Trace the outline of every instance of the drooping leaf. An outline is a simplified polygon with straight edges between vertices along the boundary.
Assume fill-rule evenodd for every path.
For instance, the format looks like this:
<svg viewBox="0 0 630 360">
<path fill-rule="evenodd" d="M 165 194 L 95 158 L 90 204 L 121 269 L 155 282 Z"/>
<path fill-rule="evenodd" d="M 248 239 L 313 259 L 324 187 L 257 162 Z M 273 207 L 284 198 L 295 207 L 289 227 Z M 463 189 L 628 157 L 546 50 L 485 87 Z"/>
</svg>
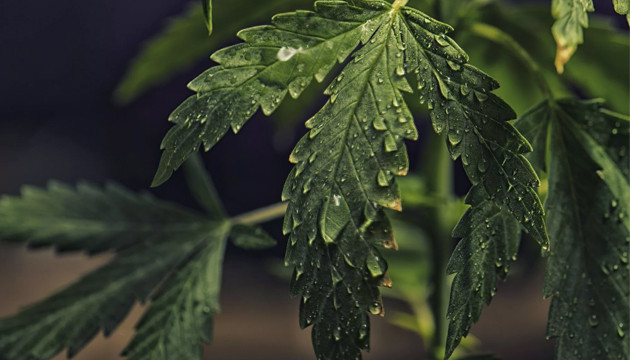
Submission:
<svg viewBox="0 0 630 360">
<path fill-rule="evenodd" d="M 274 239 L 261 228 L 259 227 L 240 224 L 232 225 L 230 237 L 234 245 L 245 249 L 256 250 L 269 248 L 275 246 L 278 242 Z"/>
<path fill-rule="evenodd" d="M 160 201 L 147 194 L 136 195 L 116 185 L 110 184 L 103 189 L 87 184 L 81 184 L 75 189 L 52 181 L 46 190 L 27 186 L 23 188 L 21 197 L 4 196 L 0 202 L 0 237 L 3 241 L 28 243 L 31 247 L 54 246 L 57 251 L 73 251 L 80 250 L 92 254 L 110 250 L 119 251 L 137 244 L 139 240 L 158 243 L 172 239 L 192 230 L 203 231 L 207 220 L 201 216 L 174 205 Z"/>
<path fill-rule="evenodd" d="M 316 11 L 302 11 L 277 15 L 272 20 L 273 25 L 254 27 L 240 31 L 238 35 L 244 42 L 215 52 L 211 58 L 221 65 L 209 69 L 189 84 L 190 89 L 197 92 L 177 108 L 168 119 L 176 124 L 166 135 L 161 146 L 164 151 L 153 184 L 157 186 L 167 180 L 173 171 L 179 167 L 187 157 L 203 144 L 206 151 L 219 141 L 231 127 L 234 132 L 239 131 L 247 120 L 260 108 L 267 116 L 274 111 L 288 93 L 294 98 L 298 97 L 314 77 L 320 83 L 335 64 L 343 61 L 356 48 L 362 35 L 369 32 L 370 27 L 362 27 L 363 23 L 358 21 L 345 21 L 335 14 L 330 14 L 328 6 L 316 5 Z M 366 20 L 370 15 L 363 15 Z"/>
<path fill-rule="evenodd" d="M 625 15 L 629 25 L 630 25 L 630 1 L 628 0 L 613 0 L 614 9 L 618 14 Z"/>
<path fill-rule="evenodd" d="M 269 17 L 278 12 L 290 10 L 300 4 L 304 5 L 310 4 L 312 0 L 279 0 L 267 1 L 232 0 L 220 2 L 213 7 L 213 35 L 208 38 L 208 31 L 203 27 L 204 11 L 201 4 L 195 4 L 179 16 L 168 22 L 162 32 L 147 41 L 143 48 L 132 62 L 129 69 L 115 90 L 114 97 L 118 103 L 126 104 L 136 99 L 150 89 L 167 81 L 208 56 L 211 51 L 233 37 L 238 30 Z M 249 10 L 245 12 L 240 11 L 245 8 Z"/>
<path fill-rule="evenodd" d="M 478 320 L 484 305 L 488 305 L 495 293 L 498 280 L 504 280 L 508 272 L 511 261 L 515 260 L 519 246 L 521 229 L 517 221 L 508 213 L 503 211 L 492 202 L 488 200 L 488 195 L 482 187 L 476 185 L 468 195 L 466 200 L 471 206 L 471 210 L 464 215 L 453 231 L 453 236 L 462 238 L 451 257 L 447 269 L 448 274 L 456 274 L 453 280 L 447 316 L 449 320 L 449 327 L 446 346 L 446 358 L 450 357 L 462 338 L 467 335 L 473 322 Z"/>
<path fill-rule="evenodd" d="M 630 196 L 628 152 L 628 137 L 630 133 L 630 121 L 627 117 L 604 110 L 600 101 L 561 100 L 555 108 L 544 103 L 536 107 L 518 121 L 517 125 L 535 146 L 532 161 L 537 171 L 548 173 L 549 190 L 545 205 L 552 251 L 547 263 L 544 296 L 552 296 L 547 333 L 549 337 L 556 338 L 556 358 L 561 359 L 574 359 L 578 353 L 582 358 L 623 359 L 629 356 L 627 329 L 630 322 L 628 269 L 628 242 L 630 238 Z"/>
<path fill-rule="evenodd" d="M 210 239 L 192 252 L 186 264 L 175 272 L 169 281 L 152 300 L 152 304 L 137 325 L 137 333 L 122 353 L 129 360 L 147 360 L 200 359 L 202 353 L 201 340 L 207 343 L 211 341 L 214 315 L 219 312 L 219 294 L 221 279 L 221 272 L 227 227 L 209 235 Z"/>
<path fill-rule="evenodd" d="M 212 0 L 201 0 L 202 7 L 205 20 L 205 23 L 208 30 L 208 35 L 211 35 L 213 30 L 212 5 Z"/>
<path fill-rule="evenodd" d="M 80 185 L 77 190 L 53 183 L 47 191 L 26 187 L 21 198 L 5 197 L 0 202 L 0 237 L 4 240 L 29 243 L 35 246 L 51 245 L 62 251 L 82 249 L 92 253 L 109 249 L 118 251 L 116 257 L 109 263 L 87 275 L 75 283 L 40 302 L 30 306 L 13 316 L 0 321 L 0 360 L 48 360 L 65 348 L 70 356 L 74 355 L 102 330 L 107 337 L 125 317 L 136 301 L 146 301 L 157 286 L 175 269 L 189 266 L 191 254 L 197 254 L 196 250 L 224 240 L 229 228 L 228 223 L 209 221 L 195 214 L 147 196 L 138 196 L 119 187 L 109 186 L 104 190 L 88 185 Z M 178 338 L 179 351 L 192 351 L 199 349 L 199 339 L 204 336 L 198 332 Z M 220 266 L 215 257 L 203 255 L 203 261 L 212 262 L 213 266 Z M 204 289 L 217 288 L 218 284 L 213 277 L 211 283 L 203 283 Z M 168 281 L 166 287 L 176 286 L 173 281 Z M 177 275 L 176 282 L 183 275 Z"/>
<path fill-rule="evenodd" d="M 588 28 L 588 12 L 594 11 L 593 0 L 552 0 L 552 7 L 551 12 L 555 22 L 552 27 L 552 33 L 556 42 L 557 48 L 555 63 L 556 69 L 558 73 L 563 73 L 565 65 L 576 51 L 578 44 L 583 43 L 583 28 Z"/>
</svg>

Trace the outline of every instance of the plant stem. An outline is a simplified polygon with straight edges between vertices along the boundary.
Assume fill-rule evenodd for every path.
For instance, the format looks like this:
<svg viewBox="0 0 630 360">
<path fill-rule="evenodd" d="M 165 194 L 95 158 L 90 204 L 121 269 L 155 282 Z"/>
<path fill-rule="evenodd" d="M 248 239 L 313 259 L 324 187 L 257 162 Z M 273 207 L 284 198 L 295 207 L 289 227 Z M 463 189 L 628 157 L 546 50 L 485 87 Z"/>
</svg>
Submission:
<svg viewBox="0 0 630 360">
<path fill-rule="evenodd" d="M 556 102 L 553 93 L 538 64 L 530 55 L 515 39 L 505 32 L 498 28 L 484 23 L 477 22 L 470 25 L 469 29 L 472 33 L 479 36 L 494 42 L 504 47 L 513 53 L 523 64 L 530 72 L 544 96 L 551 106 L 555 106 Z"/>
<path fill-rule="evenodd" d="M 289 202 L 281 202 L 257 209 L 234 217 L 229 220 L 233 224 L 240 224 L 251 225 L 263 223 L 281 217 L 285 214 Z"/>
<path fill-rule="evenodd" d="M 435 332 L 428 349 L 429 359 L 443 359 L 447 330 L 447 323 L 446 314 L 449 296 L 449 285 L 446 273 L 446 268 L 450 254 L 451 246 L 451 231 L 449 222 L 448 205 L 453 200 L 452 188 L 453 164 L 445 143 L 446 135 L 438 135 L 432 132 L 431 133 L 423 160 L 423 176 L 426 182 L 428 192 L 433 196 L 444 199 L 442 206 L 426 208 L 427 223 L 432 225 L 427 228 L 431 242 L 433 263 L 432 278 L 433 291 L 429 300 L 430 305 L 433 315 Z"/>
</svg>

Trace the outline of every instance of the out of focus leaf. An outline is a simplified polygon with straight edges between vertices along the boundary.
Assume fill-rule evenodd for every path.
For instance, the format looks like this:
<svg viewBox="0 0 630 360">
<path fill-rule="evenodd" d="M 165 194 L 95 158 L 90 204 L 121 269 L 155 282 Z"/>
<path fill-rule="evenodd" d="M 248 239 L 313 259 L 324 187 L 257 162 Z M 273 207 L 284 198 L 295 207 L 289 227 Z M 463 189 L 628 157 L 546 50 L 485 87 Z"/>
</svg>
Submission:
<svg viewBox="0 0 630 360">
<path fill-rule="evenodd" d="M 593 0 L 552 0 L 552 7 L 551 11 L 552 15 L 556 21 L 554 23 L 552 27 L 552 33 L 556 42 L 557 48 L 555 62 L 556 69 L 558 73 L 563 73 L 564 66 L 575 52 L 578 44 L 583 43 L 583 28 L 588 27 L 588 12 L 594 11 Z"/>
</svg>

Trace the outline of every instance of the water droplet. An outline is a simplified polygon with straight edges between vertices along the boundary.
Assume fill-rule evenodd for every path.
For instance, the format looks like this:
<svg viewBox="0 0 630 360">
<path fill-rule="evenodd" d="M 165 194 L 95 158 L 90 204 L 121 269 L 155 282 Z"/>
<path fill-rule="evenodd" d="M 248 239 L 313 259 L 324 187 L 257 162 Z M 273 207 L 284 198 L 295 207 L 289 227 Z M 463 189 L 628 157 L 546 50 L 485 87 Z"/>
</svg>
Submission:
<svg viewBox="0 0 630 360">
<path fill-rule="evenodd" d="M 387 127 L 385 123 L 385 119 L 381 117 L 376 117 L 373 121 L 372 126 L 373 124 L 374 129 L 381 131 L 383 131 L 387 129 Z"/>
<path fill-rule="evenodd" d="M 398 149 L 395 138 L 393 137 L 391 133 L 387 133 L 384 138 L 384 147 L 386 152 L 392 152 L 397 150 Z"/>
<path fill-rule="evenodd" d="M 447 63 L 451 69 L 455 71 L 459 71 L 461 69 L 461 65 L 457 63 L 450 60 L 447 60 Z"/>
<path fill-rule="evenodd" d="M 378 174 L 377 177 L 377 181 L 378 185 L 382 187 L 386 187 L 389 186 L 389 182 L 385 173 L 381 170 Z"/>
<path fill-rule="evenodd" d="M 372 276 L 373 277 L 377 277 L 382 275 L 383 271 L 379 263 L 379 257 L 375 255 L 369 255 L 366 260 L 366 265 Z"/>
<path fill-rule="evenodd" d="M 402 64 L 399 64 L 396 68 L 396 74 L 400 76 L 404 76 L 405 74 L 405 70 Z"/>
<path fill-rule="evenodd" d="M 589 317 L 589 325 L 592 327 L 597 327 L 599 323 L 596 315 L 591 315 L 593 316 Z"/>
<path fill-rule="evenodd" d="M 333 329 L 333 336 L 335 340 L 335 341 L 339 341 L 341 338 L 341 333 L 340 335 L 341 329 L 338 325 L 337 327 Z"/>
<path fill-rule="evenodd" d="M 373 302 L 369 307 L 369 312 L 374 315 L 379 315 L 383 313 L 382 306 L 380 302 Z"/>
</svg>

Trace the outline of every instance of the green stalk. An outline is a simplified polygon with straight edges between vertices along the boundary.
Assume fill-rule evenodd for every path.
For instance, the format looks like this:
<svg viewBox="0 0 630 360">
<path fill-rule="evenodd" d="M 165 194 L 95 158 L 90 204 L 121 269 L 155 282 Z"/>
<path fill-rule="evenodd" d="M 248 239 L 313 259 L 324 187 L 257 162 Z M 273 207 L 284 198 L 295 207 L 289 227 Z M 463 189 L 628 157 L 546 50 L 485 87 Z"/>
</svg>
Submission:
<svg viewBox="0 0 630 360">
<path fill-rule="evenodd" d="M 473 34 L 499 44 L 508 50 L 519 59 L 522 63 L 530 72 L 541 91 L 543 95 L 552 107 L 555 107 L 556 103 L 553 93 L 538 64 L 530 55 L 513 37 L 496 27 L 483 23 L 476 22 L 470 25 L 469 29 Z"/>
<path fill-rule="evenodd" d="M 274 204 L 245 213 L 234 217 L 229 220 L 233 224 L 240 224 L 251 225 L 258 224 L 273 220 L 280 217 L 284 216 L 289 202 L 283 202 Z"/>
<path fill-rule="evenodd" d="M 433 289 L 429 302 L 433 315 L 435 333 L 428 347 L 428 356 L 432 359 L 443 359 L 448 325 L 446 314 L 448 305 L 450 288 L 446 273 L 446 269 L 451 249 L 451 231 L 449 222 L 448 205 L 453 199 L 452 187 L 453 181 L 453 164 L 445 143 L 446 135 L 438 135 L 432 132 L 431 133 L 423 160 L 423 174 L 429 194 L 438 198 L 444 199 L 442 206 L 430 207 L 426 209 L 426 223 L 432 225 L 427 227 L 431 243 L 433 266 L 431 277 Z"/>
</svg>

